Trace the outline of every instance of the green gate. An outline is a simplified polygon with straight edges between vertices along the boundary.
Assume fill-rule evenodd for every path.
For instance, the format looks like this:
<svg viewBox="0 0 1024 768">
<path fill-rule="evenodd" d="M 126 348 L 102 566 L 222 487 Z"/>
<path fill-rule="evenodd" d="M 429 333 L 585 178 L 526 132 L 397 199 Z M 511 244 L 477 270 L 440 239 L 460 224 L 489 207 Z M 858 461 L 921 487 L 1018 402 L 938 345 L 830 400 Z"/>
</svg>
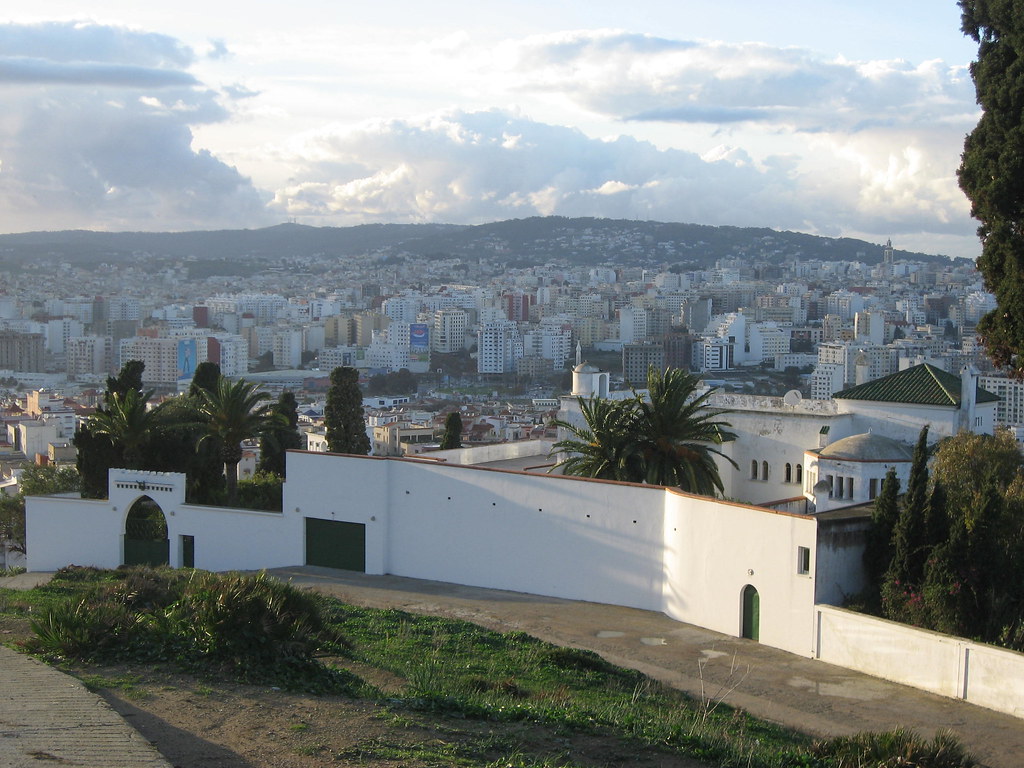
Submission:
<svg viewBox="0 0 1024 768">
<path fill-rule="evenodd" d="M 751 585 L 744 586 L 742 597 L 742 637 L 754 640 L 759 640 L 759 595 L 757 589 Z"/>
<path fill-rule="evenodd" d="M 147 496 L 143 496 L 132 505 L 125 522 L 124 547 L 124 565 L 146 565 L 157 566 L 169 564 L 169 545 L 166 521 L 159 505 Z"/>
<path fill-rule="evenodd" d="M 354 571 L 365 572 L 365 524 L 335 521 L 306 517 L 305 522 L 306 564 Z"/>
</svg>

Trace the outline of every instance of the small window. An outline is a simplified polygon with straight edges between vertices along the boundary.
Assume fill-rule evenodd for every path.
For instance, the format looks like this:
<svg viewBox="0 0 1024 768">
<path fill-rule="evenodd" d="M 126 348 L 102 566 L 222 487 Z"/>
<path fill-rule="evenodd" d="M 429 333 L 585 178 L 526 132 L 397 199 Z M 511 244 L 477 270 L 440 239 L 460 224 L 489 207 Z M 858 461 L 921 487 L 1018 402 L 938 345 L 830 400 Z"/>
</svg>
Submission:
<svg viewBox="0 0 1024 768">
<path fill-rule="evenodd" d="M 785 477 L 784 482 L 788 483 L 792 483 L 792 466 L 789 462 L 785 464 L 784 473 Z"/>
<path fill-rule="evenodd" d="M 795 464 L 795 483 L 801 483 L 803 478 L 802 477 L 802 464 Z"/>
<path fill-rule="evenodd" d="M 806 575 L 810 573 L 810 549 L 807 547 L 798 547 L 797 558 L 797 574 Z"/>
<path fill-rule="evenodd" d="M 835 494 L 835 480 L 833 475 L 827 475 L 826 478 L 829 485 L 829 497 L 832 498 Z"/>
<path fill-rule="evenodd" d="M 758 462 L 754 459 L 751 463 L 751 473 L 750 477 L 753 481 L 758 479 Z"/>
<path fill-rule="evenodd" d="M 852 500 L 854 497 L 854 479 L 852 476 L 846 478 L 846 496 Z"/>
<path fill-rule="evenodd" d="M 869 478 L 869 499 L 872 500 L 876 498 L 878 489 L 878 478 Z"/>
<path fill-rule="evenodd" d="M 762 474 L 761 479 L 767 481 L 769 474 L 769 465 L 767 461 L 763 461 L 762 464 Z"/>
</svg>

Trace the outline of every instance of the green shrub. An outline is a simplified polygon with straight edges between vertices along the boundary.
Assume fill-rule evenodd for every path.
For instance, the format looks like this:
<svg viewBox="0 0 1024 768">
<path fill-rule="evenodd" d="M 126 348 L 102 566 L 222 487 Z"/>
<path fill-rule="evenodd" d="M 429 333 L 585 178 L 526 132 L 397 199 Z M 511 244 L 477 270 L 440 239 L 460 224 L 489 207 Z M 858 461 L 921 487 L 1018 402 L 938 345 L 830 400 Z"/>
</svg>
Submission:
<svg viewBox="0 0 1024 768">
<path fill-rule="evenodd" d="M 969 754 L 956 736 L 947 731 L 941 731 L 930 741 L 911 730 L 898 728 L 887 732 L 866 732 L 847 737 L 840 737 L 816 744 L 813 750 L 817 756 L 832 759 L 845 768 L 974 768 L 980 764 Z"/>
</svg>

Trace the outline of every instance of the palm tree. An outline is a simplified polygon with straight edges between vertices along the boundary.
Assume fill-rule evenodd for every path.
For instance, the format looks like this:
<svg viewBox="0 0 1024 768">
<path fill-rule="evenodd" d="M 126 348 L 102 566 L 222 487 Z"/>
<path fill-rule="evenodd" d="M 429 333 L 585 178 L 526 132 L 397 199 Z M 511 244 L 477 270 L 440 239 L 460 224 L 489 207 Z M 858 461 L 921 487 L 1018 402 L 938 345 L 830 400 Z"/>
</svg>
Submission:
<svg viewBox="0 0 1024 768">
<path fill-rule="evenodd" d="M 566 421 L 556 420 L 552 424 L 567 431 L 572 437 L 561 440 L 554 445 L 552 451 L 565 455 L 551 470 L 561 469 L 564 474 L 622 481 L 639 481 L 639 468 L 634 446 L 637 404 L 633 399 L 617 401 L 599 398 L 579 399 L 582 414 L 587 426 L 582 427 Z"/>
<path fill-rule="evenodd" d="M 213 389 L 199 389 L 199 412 L 206 420 L 206 433 L 199 442 L 211 439 L 217 442 L 224 467 L 227 491 L 227 502 L 230 507 L 237 502 L 237 467 L 242 457 L 241 441 L 259 436 L 272 417 L 272 405 L 263 403 L 269 396 L 258 390 L 258 385 L 241 379 L 233 383 L 221 377 Z"/>
<path fill-rule="evenodd" d="M 676 368 L 658 371 L 652 367 L 648 373 L 649 399 L 638 399 L 638 411 L 635 448 L 641 455 L 643 467 L 643 482 L 676 487 L 695 494 L 710 495 L 724 491 L 715 456 L 721 457 L 738 469 L 734 461 L 712 446 L 719 445 L 736 436 L 722 428 L 730 426 L 727 422 L 715 421 L 724 411 L 707 409 L 706 403 L 713 389 L 696 396 L 699 379 L 685 370 Z"/>
<path fill-rule="evenodd" d="M 698 379 L 681 369 L 670 369 L 660 373 L 652 368 L 648 374 L 649 397 L 645 399 L 638 393 L 626 400 L 615 401 L 606 399 L 579 400 L 586 428 L 560 420 L 553 422 L 573 436 L 556 443 L 552 451 L 568 455 L 557 463 L 553 469 L 561 469 L 564 474 L 679 487 L 686 492 L 710 496 L 724 489 L 714 456 L 721 456 L 735 467 L 735 463 L 714 447 L 735 436 L 724 429 L 730 424 L 716 420 L 723 412 L 705 408 L 711 391 L 696 395 Z"/>
<path fill-rule="evenodd" d="M 107 436 L 129 469 L 142 469 L 145 459 L 145 449 L 153 439 L 161 434 L 168 427 L 163 419 L 164 403 L 150 409 L 147 403 L 153 391 L 142 393 L 135 389 L 128 389 L 122 392 L 114 392 L 109 396 L 106 408 L 89 416 L 87 424 L 91 433 Z"/>
</svg>

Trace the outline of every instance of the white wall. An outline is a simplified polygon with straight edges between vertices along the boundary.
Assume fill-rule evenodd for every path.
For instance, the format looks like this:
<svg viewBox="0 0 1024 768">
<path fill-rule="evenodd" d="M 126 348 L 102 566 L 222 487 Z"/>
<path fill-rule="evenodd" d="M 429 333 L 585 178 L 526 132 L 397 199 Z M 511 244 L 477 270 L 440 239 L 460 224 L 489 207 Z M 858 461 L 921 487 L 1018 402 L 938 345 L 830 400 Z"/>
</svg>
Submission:
<svg viewBox="0 0 1024 768">
<path fill-rule="evenodd" d="M 544 440 L 524 440 L 512 442 L 493 444 L 430 452 L 429 459 L 444 459 L 451 464 L 466 465 L 521 458 L 528 456 L 538 456 L 538 464 L 547 463 L 554 441 Z"/>
<path fill-rule="evenodd" d="M 1024 718 L 1024 655 L 963 639 L 940 634 L 829 606 L 819 605 L 816 609 L 817 624 L 815 657 L 823 661 L 975 704 Z"/>
<path fill-rule="evenodd" d="M 760 601 L 760 642 L 805 656 L 811 655 L 812 614 L 806 609 L 813 601 L 816 522 L 810 517 L 721 502 L 667 491 L 665 523 L 665 580 L 664 611 L 673 618 L 735 636 L 741 634 L 742 592 L 748 583 L 758 590 Z M 797 549 L 801 546 L 810 548 L 812 558 L 810 574 L 797 574 Z"/>
</svg>

